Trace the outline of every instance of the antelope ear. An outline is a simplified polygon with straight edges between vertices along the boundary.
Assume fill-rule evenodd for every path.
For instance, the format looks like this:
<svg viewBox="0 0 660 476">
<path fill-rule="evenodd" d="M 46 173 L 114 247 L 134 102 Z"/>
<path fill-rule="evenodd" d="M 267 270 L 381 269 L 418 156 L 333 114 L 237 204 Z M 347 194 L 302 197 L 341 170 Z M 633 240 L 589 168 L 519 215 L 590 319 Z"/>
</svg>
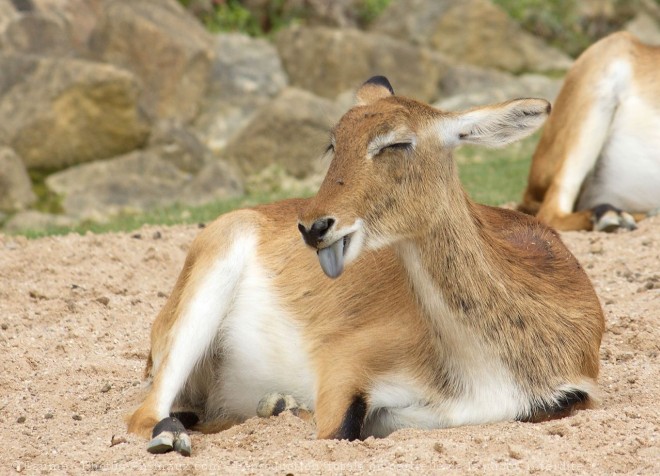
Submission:
<svg viewBox="0 0 660 476">
<path fill-rule="evenodd" d="M 356 98 L 356 105 L 368 105 L 378 100 L 389 96 L 394 95 L 394 90 L 385 76 L 374 76 L 368 80 L 357 90 L 355 98 Z"/>
<path fill-rule="evenodd" d="M 464 144 L 475 144 L 490 147 L 501 147 L 521 139 L 529 135 L 541 126 L 550 113 L 551 107 L 549 102 L 543 99 L 517 99 L 506 102 L 472 109 L 463 112 L 446 115 L 439 120 L 438 127 L 445 145 L 452 147 Z"/>
</svg>

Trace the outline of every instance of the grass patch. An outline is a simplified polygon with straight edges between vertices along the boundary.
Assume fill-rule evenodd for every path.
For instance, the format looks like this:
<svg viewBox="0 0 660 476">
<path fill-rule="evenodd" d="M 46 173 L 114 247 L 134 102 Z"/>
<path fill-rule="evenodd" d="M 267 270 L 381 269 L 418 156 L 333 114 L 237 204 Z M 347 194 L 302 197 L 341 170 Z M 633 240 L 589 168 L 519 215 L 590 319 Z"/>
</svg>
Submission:
<svg viewBox="0 0 660 476">
<path fill-rule="evenodd" d="M 48 188 L 45 183 L 46 178 L 55 170 L 41 169 L 29 169 L 28 172 L 32 184 L 32 188 L 37 198 L 36 202 L 33 206 L 34 209 L 41 212 L 58 214 L 63 212 L 62 203 L 62 198 Z"/>
<path fill-rule="evenodd" d="M 129 214 L 112 217 L 107 223 L 85 222 L 72 228 L 55 227 L 44 230 L 27 230 L 19 233 L 31 239 L 47 236 L 67 234 L 71 232 L 81 234 L 88 232 L 98 233 L 121 232 L 129 232 L 137 229 L 146 224 L 161 225 L 167 226 L 180 224 L 207 223 L 212 221 L 219 216 L 230 211 L 293 197 L 290 193 L 279 192 L 272 194 L 250 194 L 243 197 L 219 201 L 204 205 L 195 207 L 176 205 L 146 212 L 142 214 Z M 312 195 L 312 190 L 307 195 Z"/>
<path fill-rule="evenodd" d="M 479 147 L 467 146 L 460 149 L 455 153 L 459 168 L 459 172 L 462 183 L 475 202 L 491 205 L 499 205 L 509 202 L 519 202 L 526 185 L 532 155 L 535 147 L 539 140 L 540 135 L 537 133 L 528 138 L 501 149 L 487 149 Z"/>
</svg>

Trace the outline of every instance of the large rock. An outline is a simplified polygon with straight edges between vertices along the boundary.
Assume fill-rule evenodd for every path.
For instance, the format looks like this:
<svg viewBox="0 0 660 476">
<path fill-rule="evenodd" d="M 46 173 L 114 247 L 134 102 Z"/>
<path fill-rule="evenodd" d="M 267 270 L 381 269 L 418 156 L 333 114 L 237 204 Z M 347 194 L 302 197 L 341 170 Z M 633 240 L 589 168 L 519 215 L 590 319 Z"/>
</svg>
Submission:
<svg viewBox="0 0 660 476">
<path fill-rule="evenodd" d="M 230 167 L 224 167 L 224 177 L 216 169 L 204 167 L 198 177 L 182 171 L 169 162 L 163 160 L 151 150 L 133 152 L 117 158 L 76 166 L 50 176 L 46 179 L 46 185 L 53 191 L 63 197 L 62 206 L 66 215 L 81 219 L 103 221 L 110 216 L 125 213 L 143 212 L 147 210 L 164 207 L 177 203 L 193 202 L 197 204 L 211 201 L 217 198 L 239 195 L 242 191 L 241 185 Z M 207 180 L 213 179 L 215 189 L 211 190 L 205 185 Z M 209 173 L 208 177 L 203 177 L 204 172 Z"/>
<path fill-rule="evenodd" d="M 625 30 L 630 32 L 637 36 L 644 43 L 652 45 L 660 45 L 660 26 L 657 20 L 648 14 L 641 13 L 625 25 Z"/>
<path fill-rule="evenodd" d="M 199 22 L 193 17 L 175 0 L 107 0 L 105 4 L 104 14 L 91 35 L 90 48 L 95 59 L 114 64 L 131 71 L 140 78 L 145 86 L 140 97 L 140 104 L 152 119 L 173 118 L 184 121 L 190 121 L 196 116 L 206 89 L 211 68 L 212 51 L 212 38 Z"/>
<path fill-rule="evenodd" d="M 516 73 L 527 72 L 543 72 L 568 69 L 571 64 L 570 58 L 563 53 L 548 46 L 530 34 L 526 32 L 501 9 L 488 0 L 401 0 L 392 3 L 373 24 L 373 31 L 386 34 L 422 45 L 426 45 L 457 60 L 481 66 L 495 68 Z"/>
<path fill-rule="evenodd" d="M 17 213 L 10 217 L 4 225 L 2 231 L 10 233 L 24 233 L 28 231 L 47 231 L 59 229 L 70 228 L 76 225 L 77 221 L 71 217 L 41 212 L 34 210 L 25 210 Z"/>
<path fill-rule="evenodd" d="M 228 140 L 250 120 L 257 109 L 281 91 L 288 84 L 288 79 L 284 71 L 275 47 L 269 42 L 263 39 L 254 39 L 242 33 L 218 34 L 215 39 L 213 64 L 208 91 L 199 116 L 195 122 L 195 127 L 203 141 L 212 151 L 217 152 L 225 146 Z"/>
<path fill-rule="evenodd" d="M 137 109 L 138 86 L 133 75 L 113 66 L 72 59 L 54 59 L 31 56 L 0 55 L 0 142 L 11 146 L 22 158 L 27 166 L 54 169 L 69 165 L 118 155 L 141 146 L 146 141 L 150 127 Z"/>
<path fill-rule="evenodd" d="M 208 162 L 212 159 L 212 153 L 199 139 L 195 133 L 187 126 L 171 120 L 162 120 L 153 126 L 148 144 L 148 148 L 165 161 L 170 163 L 182 171 L 195 174 L 199 172 L 204 166 Z"/>
<path fill-rule="evenodd" d="M 191 179 L 181 190 L 176 198 L 176 202 L 194 206 L 201 205 L 219 200 L 240 196 L 244 193 L 244 187 L 243 182 L 236 168 L 222 160 L 214 160 L 207 163 L 196 176 Z"/>
<path fill-rule="evenodd" d="M 32 189 L 31 182 L 24 165 L 18 155 L 10 148 L 0 146 L 0 211 L 10 212 L 24 209 L 30 205 L 37 199 Z"/>
<path fill-rule="evenodd" d="M 68 41 L 76 54 L 83 57 L 88 54 L 88 43 L 90 36 L 102 14 L 104 0 L 32 0 L 37 12 L 47 15 L 56 17 L 64 22 L 66 30 Z"/>
<path fill-rule="evenodd" d="M 3 32 L 9 23 L 15 19 L 19 17 L 19 13 L 16 9 L 11 0 L 0 0 L 0 32 Z"/>
<path fill-rule="evenodd" d="M 276 44 L 292 85 L 311 91 L 320 96 L 332 98 L 349 89 L 354 90 L 369 77 L 378 74 L 387 76 L 398 93 L 414 97 L 424 101 L 431 101 L 438 97 L 438 84 L 451 63 L 442 55 L 425 48 L 417 46 L 382 35 L 366 33 L 351 29 L 333 29 L 325 27 L 293 27 L 281 31 L 276 37 Z"/>
<path fill-rule="evenodd" d="M 28 12 L 18 16 L 7 24 L 0 35 L 0 50 L 7 53 L 15 53 L 34 54 L 50 56 L 70 56 L 73 51 L 73 46 L 68 33 L 68 26 L 64 20 L 53 15 L 36 12 Z"/>
<path fill-rule="evenodd" d="M 234 137 L 224 150 L 222 155 L 235 165 L 247 176 L 258 172 L 272 164 L 278 164 L 289 174 L 297 178 L 305 177 L 318 171 L 321 163 L 318 159 L 322 154 L 328 140 L 328 130 L 344 111 L 339 109 L 333 102 L 316 96 L 309 92 L 294 88 L 287 88 L 281 94 L 259 110 L 251 122 Z"/>
<path fill-rule="evenodd" d="M 0 51 L 18 53 L 26 53 L 53 56 L 86 56 L 89 36 L 100 15 L 103 0 L 34 0 L 19 2 L 12 2 L 8 0 L 0 0 Z M 14 3 L 20 7 L 18 10 Z"/>
</svg>

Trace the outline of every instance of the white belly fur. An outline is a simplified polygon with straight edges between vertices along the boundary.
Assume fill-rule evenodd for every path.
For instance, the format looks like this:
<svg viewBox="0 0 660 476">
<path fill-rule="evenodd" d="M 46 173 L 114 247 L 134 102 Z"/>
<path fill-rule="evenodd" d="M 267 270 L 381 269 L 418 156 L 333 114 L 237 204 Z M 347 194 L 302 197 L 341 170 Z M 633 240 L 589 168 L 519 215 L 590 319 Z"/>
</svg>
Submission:
<svg viewBox="0 0 660 476">
<path fill-rule="evenodd" d="M 313 373 L 304 348 L 301 336 L 292 319 L 279 304 L 265 270 L 256 260 L 256 249 L 246 264 L 237 295 L 220 330 L 222 354 L 221 366 L 216 385 L 207 402 L 207 410 L 213 413 L 222 409 L 222 413 L 243 418 L 255 416 L 259 400 L 268 393 L 277 392 L 293 395 L 301 403 L 313 409 L 314 382 Z"/>
<path fill-rule="evenodd" d="M 609 138 L 604 146 L 593 174 L 585 180 L 584 188 L 576 210 L 588 209 L 600 204 L 607 203 L 629 212 L 646 212 L 660 207 L 660 113 L 632 92 L 628 97 L 622 98 L 612 123 Z"/>
</svg>

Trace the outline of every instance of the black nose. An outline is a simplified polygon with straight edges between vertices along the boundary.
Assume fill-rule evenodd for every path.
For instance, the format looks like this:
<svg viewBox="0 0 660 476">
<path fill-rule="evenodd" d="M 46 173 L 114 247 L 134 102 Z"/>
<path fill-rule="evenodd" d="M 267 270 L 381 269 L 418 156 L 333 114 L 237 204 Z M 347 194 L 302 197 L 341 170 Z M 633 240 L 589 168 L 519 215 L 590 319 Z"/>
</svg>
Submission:
<svg viewBox="0 0 660 476">
<path fill-rule="evenodd" d="M 305 243 L 312 247 L 317 247 L 318 243 L 321 242 L 323 238 L 330 228 L 334 225 L 335 221 L 333 218 L 321 218 L 313 223 L 310 229 L 308 229 L 301 224 L 298 224 L 298 228 L 303 237 Z"/>
</svg>

